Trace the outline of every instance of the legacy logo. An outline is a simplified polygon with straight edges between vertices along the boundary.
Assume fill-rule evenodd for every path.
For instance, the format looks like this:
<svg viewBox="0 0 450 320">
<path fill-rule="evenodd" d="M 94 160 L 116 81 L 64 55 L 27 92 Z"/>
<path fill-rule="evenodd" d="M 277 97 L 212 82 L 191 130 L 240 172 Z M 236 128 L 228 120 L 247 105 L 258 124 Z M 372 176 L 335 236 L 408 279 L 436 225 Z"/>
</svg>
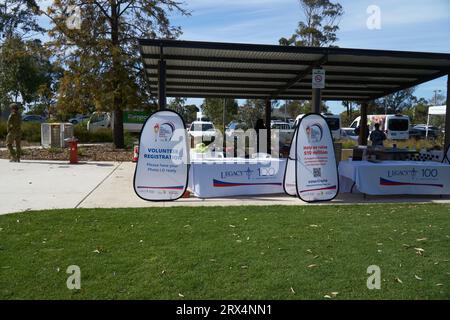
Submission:
<svg viewBox="0 0 450 320">
<path fill-rule="evenodd" d="M 222 171 L 221 173 L 221 177 L 222 179 L 234 177 L 240 177 L 246 175 L 248 180 L 249 179 L 250 179 L 254 171 L 249 168 L 246 170 L 238 170 Z"/>
</svg>

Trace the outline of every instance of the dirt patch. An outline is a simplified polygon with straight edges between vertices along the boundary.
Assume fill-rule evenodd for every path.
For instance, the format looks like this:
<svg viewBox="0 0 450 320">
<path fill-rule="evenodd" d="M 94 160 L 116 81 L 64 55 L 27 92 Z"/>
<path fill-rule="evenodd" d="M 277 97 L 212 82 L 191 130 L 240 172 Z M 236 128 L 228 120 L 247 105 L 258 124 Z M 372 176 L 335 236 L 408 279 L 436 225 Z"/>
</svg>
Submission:
<svg viewBox="0 0 450 320">
<path fill-rule="evenodd" d="M 133 156 L 133 150 L 121 149 L 115 149 L 112 144 L 97 144 L 99 145 L 78 146 L 78 160 L 81 161 L 131 161 Z M 21 157 L 21 159 L 28 160 L 69 160 L 69 152 L 68 148 L 63 149 L 57 148 L 44 149 L 42 148 L 25 148 Z M 9 152 L 6 150 L 0 150 L 0 158 L 5 159 L 9 159 Z"/>
</svg>

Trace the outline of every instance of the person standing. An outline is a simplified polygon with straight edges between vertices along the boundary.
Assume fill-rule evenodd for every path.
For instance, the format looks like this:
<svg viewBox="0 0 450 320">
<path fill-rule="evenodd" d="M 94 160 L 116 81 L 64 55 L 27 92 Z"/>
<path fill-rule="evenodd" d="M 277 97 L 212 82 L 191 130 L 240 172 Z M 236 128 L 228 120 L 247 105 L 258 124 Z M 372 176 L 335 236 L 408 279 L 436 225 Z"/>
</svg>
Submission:
<svg viewBox="0 0 450 320">
<path fill-rule="evenodd" d="M 380 130 L 380 125 L 381 124 L 377 123 L 374 125 L 375 129 L 370 135 L 370 139 L 372 142 L 372 146 L 383 146 L 383 141 L 387 139 L 385 133 Z"/>
<path fill-rule="evenodd" d="M 7 131 L 6 144 L 8 149 L 10 153 L 10 158 L 11 156 L 10 162 L 20 162 L 21 150 L 21 117 L 19 108 L 18 104 L 14 103 L 10 105 L 11 113 L 8 119 L 7 124 Z M 16 150 L 12 147 L 14 143 Z"/>
<path fill-rule="evenodd" d="M 259 118 L 258 118 L 256 122 L 255 127 L 257 142 L 257 153 L 261 152 L 260 151 L 260 133 L 265 133 L 265 131 L 260 132 L 262 131 L 260 130 L 265 130 L 267 129 L 265 125 L 263 120 Z M 264 149 L 267 149 L 267 145 L 266 148 Z"/>
</svg>

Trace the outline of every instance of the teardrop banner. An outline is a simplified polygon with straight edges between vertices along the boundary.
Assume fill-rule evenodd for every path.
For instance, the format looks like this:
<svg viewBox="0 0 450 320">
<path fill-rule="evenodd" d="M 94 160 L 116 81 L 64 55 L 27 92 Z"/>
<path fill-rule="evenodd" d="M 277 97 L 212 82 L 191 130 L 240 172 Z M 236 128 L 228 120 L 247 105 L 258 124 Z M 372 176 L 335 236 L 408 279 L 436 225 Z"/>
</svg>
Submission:
<svg viewBox="0 0 450 320">
<path fill-rule="evenodd" d="M 285 189 L 287 193 L 292 195 L 293 188 L 288 186 L 288 183 L 292 184 L 293 179 L 295 182 L 295 194 L 302 200 L 306 202 L 329 201 L 335 198 L 338 194 L 339 184 L 338 173 L 332 136 L 331 131 L 324 117 L 319 114 L 312 113 L 302 117 L 298 125 L 290 151 L 290 156 L 294 165 L 288 163 L 285 176 Z"/>
<path fill-rule="evenodd" d="M 444 155 L 444 157 L 442 161 L 442 163 L 446 163 L 450 164 L 450 145 L 447 149 L 447 150 Z"/>
<path fill-rule="evenodd" d="M 154 113 L 147 119 L 143 126 L 140 137 L 139 150 L 139 154 L 134 177 L 134 189 L 137 195 L 144 200 L 153 201 L 169 201 L 179 199 L 185 192 L 188 184 L 189 162 L 189 153 L 187 133 L 185 123 L 179 114 L 173 111 L 167 110 L 162 110 Z"/>
</svg>

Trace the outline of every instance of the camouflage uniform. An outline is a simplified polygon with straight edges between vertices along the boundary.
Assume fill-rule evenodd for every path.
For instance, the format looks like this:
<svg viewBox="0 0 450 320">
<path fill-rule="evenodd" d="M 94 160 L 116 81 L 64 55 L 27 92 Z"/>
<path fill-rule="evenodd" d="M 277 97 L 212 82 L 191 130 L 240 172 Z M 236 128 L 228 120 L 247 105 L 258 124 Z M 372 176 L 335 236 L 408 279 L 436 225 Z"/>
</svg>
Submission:
<svg viewBox="0 0 450 320">
<path fill-rule="evenodd" d="M 9 150 L 12 161 L 20 162 L 21 148 L 21 118 L 20 113 L 17 111 L 11 113 L 8 119 L 7 124 L 7 131 L 8 133 L 6 139 L 6 144 Z M 15 142 L 16 150 L 14 150 L 13 145 Z"/>
</svg>

